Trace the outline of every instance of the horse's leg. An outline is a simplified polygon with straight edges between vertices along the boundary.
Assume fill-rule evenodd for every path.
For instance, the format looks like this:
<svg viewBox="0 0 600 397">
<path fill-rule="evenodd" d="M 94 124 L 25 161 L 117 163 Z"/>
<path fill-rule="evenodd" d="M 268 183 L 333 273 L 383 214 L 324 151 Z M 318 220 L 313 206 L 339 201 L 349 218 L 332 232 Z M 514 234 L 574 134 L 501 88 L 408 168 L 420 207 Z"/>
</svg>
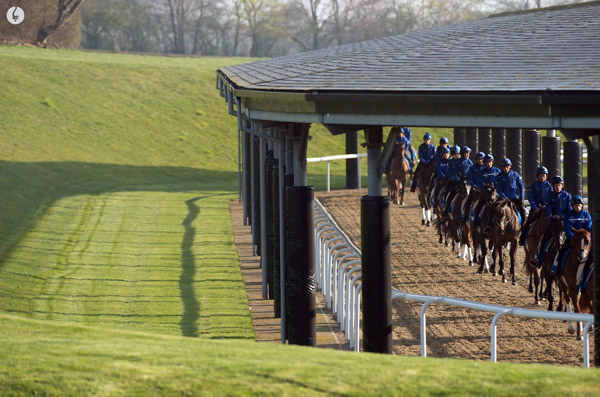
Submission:
<svg viewBox="0 0 600 397">
<path fill-rule="evenodd" d="M 574 312 L 577 313 L 581 313 L 578 296 L 579 292 L 579 289 L 575 286 L 569 286 L 569 294 L 574 308 Z M 578 321 L 576 325 L 576 336 L 577 340 L 581 340 L 582 338 L 582 326 L 581 322 Z"/>
<path fill-rule="evenodd" d="M 426 221 L 426 211 L 423 205 L 422 201 L 421 200 L 422 217 L 422 225 L 425 225 Z"/>
<path fill-rule="evenodd" d="M 405 187 L 407 182 L 406 175 L 404 179 L 401 183 L 401 190 L 400 201 L 400 205 L 403 206 L 404 204 L 404 199 Z"/>
<path fill-rule="evenodd" d="M 518 246 L 518 236 L 517 238 L 512 240 L 510 244 L 510 248 L 509 255 L 510 255 L 511 267 L 510 271 L 512 276 L 512 285 L 516 286 L 517 285 L 517 281 L 515 269 L 516 255 L 516 250 Z M 539 278 L 538 280 L 538 286 L 539 284 Z M 536 290 L 536 296 L 537 294 L 537 288 Z"/>
</svg>

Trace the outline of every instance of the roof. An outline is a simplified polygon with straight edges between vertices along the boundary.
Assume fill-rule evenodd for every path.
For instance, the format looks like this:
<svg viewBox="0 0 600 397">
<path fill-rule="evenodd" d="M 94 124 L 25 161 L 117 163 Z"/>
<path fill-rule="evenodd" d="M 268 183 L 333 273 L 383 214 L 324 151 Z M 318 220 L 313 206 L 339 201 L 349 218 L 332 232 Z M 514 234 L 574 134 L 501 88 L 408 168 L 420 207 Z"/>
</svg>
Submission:
<svg viewBox="0 0 600 397">
<path fill-rule="evenodd" d="M 523 91 L 600 91 L 600 1 L 538 10 L 531 12 L 504 14 L 470 22 L 330 48 L 223 68 L 219 71 L 235 89 L 296 92 L 391 92 L 496 91 L 508 92 Z"/>
</svg>

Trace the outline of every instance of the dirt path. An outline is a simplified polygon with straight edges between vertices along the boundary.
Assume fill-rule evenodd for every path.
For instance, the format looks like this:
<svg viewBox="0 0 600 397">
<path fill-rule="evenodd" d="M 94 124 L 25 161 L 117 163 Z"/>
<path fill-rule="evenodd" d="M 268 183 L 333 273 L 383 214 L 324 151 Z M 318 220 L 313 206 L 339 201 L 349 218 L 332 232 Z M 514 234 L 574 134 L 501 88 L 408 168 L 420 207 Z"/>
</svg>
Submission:
<svg viewBox="0 0 600 397">
<path fill-rule="evenodd" d="M 524 256 L 523 249 L 519 249 L 517 264 L 518 285 L 503 284 L 500 276 L 494 277 L 489 274 L 476 274 L 476 267 L 471 267 L 452 253 L 451 249 L 438 244 L 434 229 L 421 226 L 421 213 L 416 194 L 407 192 L 405 196 L 406 205 L 402 207 L 393 205 L 391 209 L 392 241 L 392 286 L 402 291 L 421 294 L 447 296 L 493 304 L 545 310 L 548 302 L 543 301 L 541 306 L 535 305 L 533 295 L 527 291 L 528 281 L 522 266 Z M 582 343 L 567 333 L 567 325 L 561 321 L 504 317 L 498 322 L 498 361 L 559 364 L 581 367 L 583 358 Z M 493 315 L 472 310 L 434 304 L 427 309 L 428 355 L 432 357 L 447 357 L 482 360 L 490 360 L 490 325 Z M 360 196 L 366 194 L 365 189 L 317 193 L 317 197 L 360 249 Z M 395 301 L 393 307 L 393 340 L 395 353 L 405 355 L 420 355 L 419 318 L 420 304 Z M 593 353 L 593 339 L 589 349 Z"/>
</svg>

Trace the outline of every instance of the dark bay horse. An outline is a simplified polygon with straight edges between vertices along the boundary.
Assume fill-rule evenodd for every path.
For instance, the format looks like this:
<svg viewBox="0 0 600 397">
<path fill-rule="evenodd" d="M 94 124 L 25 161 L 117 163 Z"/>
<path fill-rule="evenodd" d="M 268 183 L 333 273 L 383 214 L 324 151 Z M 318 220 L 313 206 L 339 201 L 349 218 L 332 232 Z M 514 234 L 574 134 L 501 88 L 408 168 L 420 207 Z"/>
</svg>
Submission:
<svg viewBox="0 0 600 397">
<path fill-rule="evenodd" d="M 394 155 L 390 169 L 386 174 L 386 176 L 388 183 L 388 193 L 390 196 L 393 203 L 396 204 L 404 205 L 404 193 L 410 169 L 408 161 L 406 158 L 406 152 L 404 148 L 404 144 L 400 144 Z"/>
<path fill-rule="evenodd" d="M 509 253 L 511 265 L 510 270 L 512 278 L 512 285 L 517 285 L 515 270 L 515 258 L 518 245 L 518 241 L 521 231 L 521 225 L 519 221 L 518 210 L 510 200 L 500 199 L 492 206 L 492 221 L 493 223 L 491 240 L 494 248 L 493 254 L 494 262 L 492 265 L 492 274 L 496 276 L 495 269 L 496 259 L 499 263 L 499 273 L 502 277 L 503 283 L 507 282 L 504 266 L 504 249 L 510 242 L 510 249 Z"/>
<path fill-rule="evenodd" d="M 541 300 L 543 300 L 542 291 L 540 287 L 542 267 L 533 266 L 531 261 L 535 258 L 537 247 L 542 237 L 546 231 L 550 223 L 548 218 L 545 214 L 545 210 L 543 206 L 537 208 L 530 213 L 530 218 L 533 219 L 529 232 L 526 238 L 524 247 L 525 255 L 524 267 L 529 277 L 529 285 L 528 289 L 530 293 L 534 291 L 534 283 L 535 285 L 535 304 L 539 305 Z"/>
<path fill-rule="evenodd" d="M 576 230 L 572 228 L 573 236 L 570 241 L 570 251 L 567 256 L 562 274 L 557 276 L 558 286 L 562 293 L 562 299 L 567 312 L 581 313 L 578 296 L 579 292 L 578 279 L 578 272 L 580 275 L 580 268 L 583 268 L 588 258 L 591 246 L 590 232 L 583 229 Z M 577 339 L 581 341 L 582 335 L 582 325 L 579 321 L 577 324 Z M 571 334 L 575 332 L 575 328 L 572 322 L 568 322 L 568 330 Z M 562 259 L 558 258 L 559 262 Z"/>
<path fill-rule="evenodd" d="M 562 244 L 564 237 L 562 218 L 556 215 L 550 216 L 550 219 L 547 228 L 551 234 L 551 238 L 546 247 L 538 247 L 539 250 L 546 249 L 546 255 L 543 262 L 538 264 L 541 275 L 541 289 L 544 289 L 542 296 L 548 299 L 549 304 L 547 310 L 552 312 L 554 303 L 553 288 L 554 280 L 551 271 L 552 266 Z M 562 299 L 560 299 L 557 311 L 562 311 Z M 527 268 L 538 268 L 529 263 Z M 544 281 L 546 285 L 545 290 L 543 287 Z M 559 290 L 560 297 L 562 295 Z"/>
<path fill-rule="evenodd" d="M 492 229 L 490 225 L 491 221 L 491 209 L 497 198 L 495 187 L 491 184 L 485 184 L 480 194 L 480 198 L 473 204 L 470 217 L 471 225 L 471 235 L 473 247 L 475 254 L 476 262 L 480 265 L 477 271 L 478 273 L 489 272 L 489 265 L 487 260 L 488 242 L 489 240 L 490 248 L 494 248 L 490 240 L 492 236 Z"/>
<path fill-rule="evenodd" d="M 434 174 L 435 170 L 435 161 L 431 161 L 424 166 L 419 172 L 419 177 L 417 187 L 417 191 L 422 211 L 422 224 L 429 226 L 431 225 L 431 217 L 430 192 L 431 180 Z"/>
<path fill-rule="evenodd" d="M 464 233 L 464 226 L 465 222 L 462 221 L 463 205 L 466 201 L 469 194 L 469 186 L 466 178 L 461 178 L 457 186 L 458 191 L 452 200 L 450 204 L 448 227 L 453 240 L 453 249 L 457 254 L 458 258 L 466 259 L 467 253 L 471 248 L 471 241 L 469 233 Z M 472 257 L 469 264 L 472 265 Z"/>
</svg>

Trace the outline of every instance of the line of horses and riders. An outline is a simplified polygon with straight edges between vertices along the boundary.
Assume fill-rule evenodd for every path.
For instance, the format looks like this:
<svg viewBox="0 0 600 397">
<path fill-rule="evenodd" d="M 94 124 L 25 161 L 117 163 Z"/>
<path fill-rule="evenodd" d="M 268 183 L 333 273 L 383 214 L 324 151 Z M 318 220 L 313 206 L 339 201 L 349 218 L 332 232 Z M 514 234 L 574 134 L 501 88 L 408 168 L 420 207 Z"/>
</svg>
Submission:
<svg viewBox="0 0 600 397">
<path fill-rule="evenodd" d="M 524 267 L 529 277 L 529 292 L 535 293 L 535 303 L 539 305 L 543 300 L 548 299 L 548 310 L 554 310 L 553 286 L 557 285 L 559 293 L 558 311 L 591 313 L 594 286 L 591 247 L 592 218 L 584 208 L 582 196 L 569 194 L 564 188 L 564 179 L 556 174 L 548 181 L 548 169 L 542 165 L 536 172 L 536 179 L 529 188 L 529 212 L 524 206 L 525 190 L 521 176 L 513 170 L 510 158 L 501 159 L 500 169 L 494 166 L 494 156 L 481 152 L 475 154 L 475 163 L 470 159 L 471 149 L 467 146 L 451 146 L 447 137 L 442 137 L 437 148 L 431 142 L 431 134 L 425 133 L 422 144 L 418 148 L 418 164 L 413 171 L 417 156 L 411 145 L 411 130 L 407 127 L 393 127 L 399 129 L 393 153 L 386 169 L 388 192 L 394 204 L 404 205 L 404 192 L 409 175 L 412 179 L 411 192 L 417 192 L 422 212 L 422 225 L 429 227 L 432 223 L 437 230 L 440 244 L 451 245 L 458 258 L 469 261 L 469 265 L 478 264 L 478 273 L 490 273 L 494 276 L 501 275 L 504 283 L 510 275 L 513 285 L 517 285 L 515 270 L 515 256 L 519 245 L 524 246 L 525 256 Z M 582 325 L 569 323 L 569 333 L 577 333 L 577 340 L 582 338 Z M 504 260 L 505 250 L 510 256 L 510 269 L 505 271 Z M 492 263 L 487 262 L 490 250 Z"/>
</svg>

